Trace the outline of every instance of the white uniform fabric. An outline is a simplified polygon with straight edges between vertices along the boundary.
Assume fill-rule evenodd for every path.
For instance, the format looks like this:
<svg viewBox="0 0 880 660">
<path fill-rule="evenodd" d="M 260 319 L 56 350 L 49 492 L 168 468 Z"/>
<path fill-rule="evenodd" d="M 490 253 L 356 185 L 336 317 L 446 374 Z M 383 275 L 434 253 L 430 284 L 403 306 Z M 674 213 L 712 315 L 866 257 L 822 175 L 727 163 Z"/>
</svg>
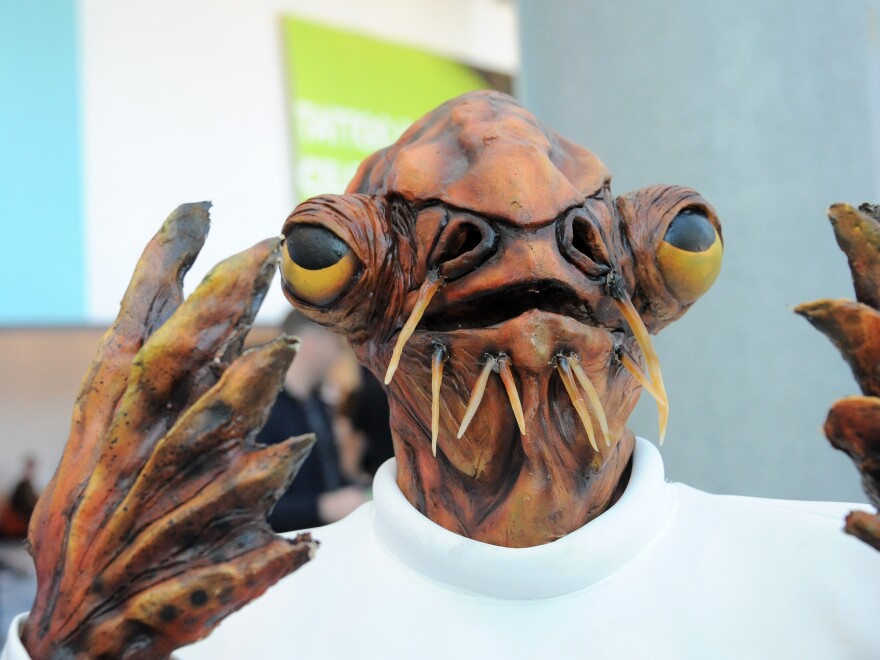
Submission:
<svg viewBox="0 0 880 660">
<path fill-rule="evenodd" d="M 373 501 L 344 520 L 314 532 L 322 545 L 314 560 L 221 624 L 206 640 L 176 653 L 183 660 L 231 658 L 581 658 L 880 658 L 880 553 L 841 532 L 842 518 L 852 505 L 709 495 L 683 485 L 665 483 L 660 455 L 649 442 L 638 440 L 630 483 L 617 505 L 581 529 L 553 543 L 529 549 L 502 548 L 473 541 L 441 529 L 412 508 L 395 485 L 396 463 L 386 462 L 375 479 Z M 15 634 L 0 660 L 27 660 Z"/>
</svg>

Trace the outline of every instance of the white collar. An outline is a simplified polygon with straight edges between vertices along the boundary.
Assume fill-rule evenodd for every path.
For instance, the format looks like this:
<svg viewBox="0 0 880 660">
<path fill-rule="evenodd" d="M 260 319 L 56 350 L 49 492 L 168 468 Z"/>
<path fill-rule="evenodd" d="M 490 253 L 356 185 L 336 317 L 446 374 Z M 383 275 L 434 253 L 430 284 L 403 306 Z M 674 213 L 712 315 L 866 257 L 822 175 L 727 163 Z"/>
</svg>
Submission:
<svg viewBox="0 0 880 660">
<path fill-rule="evenodd" d="M 455 588 L 485 596 L 512 599 L 536 599 L 558 596 L 585 588 L 608 576 L 633 558 L 655 537 L 672 514 L 674 506 L 674 490 L 665 484 L 662 460 L 656 448 L 646 440 L 638 438 L 634 452 L 632 473 L 624 494 L 613 507 L 583 527 L 551 543 L 528 548 L 507 548 L 479 542 L 446 530 L 421 514 L 405 499 L 396 482 L 396 461 L 391 459 L 383 464 L 376 475 L 373 486 L 374 504 L 373 524 L 376 536 L 392 555 L 420 574 Z"/>
</svg>

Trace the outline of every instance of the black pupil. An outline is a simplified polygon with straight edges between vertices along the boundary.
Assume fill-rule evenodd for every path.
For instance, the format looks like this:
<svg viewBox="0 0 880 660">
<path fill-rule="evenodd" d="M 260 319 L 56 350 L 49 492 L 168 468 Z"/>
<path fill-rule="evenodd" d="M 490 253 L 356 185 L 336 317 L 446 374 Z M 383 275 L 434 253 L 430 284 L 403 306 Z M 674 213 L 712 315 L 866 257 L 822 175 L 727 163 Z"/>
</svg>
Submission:
<svg viewBox="0 0 880 660">
<path fill-rule="evenodd" d="M 347 244 L 326 228 L 315 225 L 300 224 L 293 226 L 286 240 L 288 253 L 292 261 L 304 269 L 317 270 L 329 267 L 339 262 L 350 250 Z"/>
<path fill-rule="evenodd" d="M 679 213 L 670 225 L 664 238 L 670 244 L 682 250 L 693 252 L 703 252 L 712 246 L 715 241 L 715 231 L 713 226 L 705 215 L 696 209 L 686 209 Z"/>
</svg>

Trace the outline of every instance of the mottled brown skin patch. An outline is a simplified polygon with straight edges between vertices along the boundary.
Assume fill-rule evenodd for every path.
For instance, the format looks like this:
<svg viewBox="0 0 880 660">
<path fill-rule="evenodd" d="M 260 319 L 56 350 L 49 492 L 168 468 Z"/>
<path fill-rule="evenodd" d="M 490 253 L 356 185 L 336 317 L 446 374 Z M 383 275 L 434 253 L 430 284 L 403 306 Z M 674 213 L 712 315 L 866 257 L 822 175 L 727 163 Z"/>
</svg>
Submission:
<svg viewBox="0 0 880 660">
<path fill-rule="evenodd" d="M 833 446 L 849 455 L 862 476 L 863 489 L 875 507 L 880 507 L 880 361 L 880 240 L 880 214 L 876 206 L 864 204 L 857 210 L 847 204 L 835 204 L 829 210 L 829 217 L 839 245 L 848 259 L 858 302 L 843 300 L 820 300 L 799 305 L 794 310 L 829 338 L 848 363 L 864 395 L 847 397 L 834 403 L 824 424 L 824 432 Z M 880 515 L 863 512 L 851 512 L 846 519 L 845 530 L 880 551 Z"/>
<path fill-rule="evenodd" d="M 399 368 L 388 388 L 399 485 L 408 500 L 433 521 L 464 536 L 503 546 L 522 547 L 548 543 L 584 525 L 610 506 L 623 483 L 635 441 L 626 424 L 641 388 L 617 360 L 620 349 L 639 357 L 639 348 L 608 290 L 612 276 L 632 299 L 649 330 L 655 333 L 690 307 L 666 288 L 654 255 L 672 220 L 684 208 L 698 208 L 721 233 L 715 210 L 693 190 L 674 186 L 655 186 L 614 199 L 610 192 L 610 173 L 594 154 L 554 133 L 509 96 L 492 92 L 475 92 L 446 103 L 416 122 L 395 144 L 366 159 L 344 195 L 315 197 L 296 208 L 284 225 L 285 236 L 295 223 L 320 224 L 347 242 L 363 266 L 360 279 L 330 306 L 309 305 L 286 290 L 291 302 L 316 321 L 347 335 L 359 359 L 382 379 L 397 336 L 414 307 L 419 289 L 432 270 L 445 279 L 403 352 Z M 557 357 L 576 353 L 597 391 L 609 423 L 613 445 L 593 451 L 554 365 Z M 461 440 L 455 435 L 486 356 L 508 355 L 523 407 L 527 433 L 521 436 L 499 376 L 491 374 L 482 404 Z M 445 346 L 448 355 L 442 383 L 438 456 L 431 453 L 431 357 L 437 345 Z"/>
</svg>

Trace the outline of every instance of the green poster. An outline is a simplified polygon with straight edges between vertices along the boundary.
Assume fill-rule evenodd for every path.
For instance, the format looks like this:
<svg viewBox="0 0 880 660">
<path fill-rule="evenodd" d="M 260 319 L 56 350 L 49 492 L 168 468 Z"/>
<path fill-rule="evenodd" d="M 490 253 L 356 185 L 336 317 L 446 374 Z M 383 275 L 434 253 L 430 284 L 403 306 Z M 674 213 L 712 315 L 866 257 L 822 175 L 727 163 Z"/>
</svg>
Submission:
<svg viewBox="0 0 880 660">
<path fill-rule="evenodd" d="M 294 185 L 297 201 L 322 193 L 341 193 L 354 174 L 361 160 L 371 153 L 394 142 L 411 123 L 442 102 L 468 91 L 490 87 L 482 75 L 467 65 L 414 48 L 394 44 L 374 38 L 285 16 L 282 25 L 292 143 Z"/>
</svg>

